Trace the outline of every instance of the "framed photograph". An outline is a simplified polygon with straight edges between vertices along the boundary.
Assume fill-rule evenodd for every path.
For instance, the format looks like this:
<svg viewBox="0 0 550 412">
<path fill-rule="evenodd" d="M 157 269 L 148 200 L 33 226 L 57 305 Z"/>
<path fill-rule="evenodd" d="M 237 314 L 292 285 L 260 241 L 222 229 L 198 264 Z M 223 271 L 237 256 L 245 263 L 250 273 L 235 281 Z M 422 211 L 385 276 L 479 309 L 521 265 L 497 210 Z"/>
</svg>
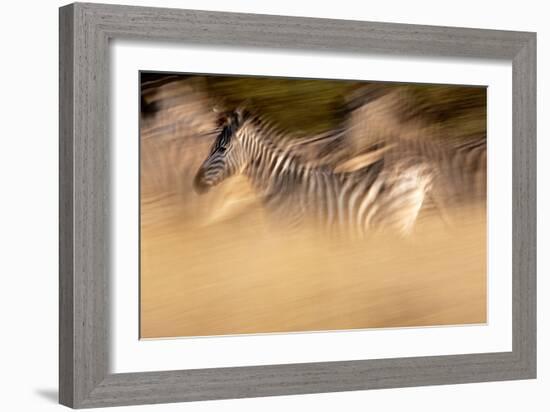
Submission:
<svg viewBox="0 0 550 412">
<path fill-rule="evenodd" d="M 298 394 L 536 378 L 536 37 L 535 33 L 76 3 L 60 8 L 60 403 L 78 408 Z"/>
</svg>

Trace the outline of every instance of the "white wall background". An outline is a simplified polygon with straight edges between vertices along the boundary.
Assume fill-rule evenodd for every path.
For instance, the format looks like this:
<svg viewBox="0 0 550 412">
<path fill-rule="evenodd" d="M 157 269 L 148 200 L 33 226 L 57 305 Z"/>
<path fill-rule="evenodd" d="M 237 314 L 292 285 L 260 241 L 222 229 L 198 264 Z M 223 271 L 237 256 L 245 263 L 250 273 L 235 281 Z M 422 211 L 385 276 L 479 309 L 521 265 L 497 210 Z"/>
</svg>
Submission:
<svg viewBox="0 0 550 412">
<path fill-rule="evenodd" d="M 0 296 L 0 369 L 2 410 L 31 411 L 62 410 L 57 403 L 57 241 L 58 95 L 58 10 L 65 3 L 55 0 L 4 2 L 2 6 L 1 49 L 0 128 L 0 174 L 2 193 L 0 205 L 1 273 Z M 256 2 L 241 0 L 136 1 L 126 0 L 126 4 L 364 20 L 532 31 L 538 32 L 538 152 L 539 156 L 538 171 L 538 240 L 539 376 L 537 380 L 297 396 L 134 407 L 116 410 L 187 411 L 371 410 L 452 411 L 477 410 L 512 411 L 547 411 L 550 403 L 550 362 L 546 351 L 550 337 L 549 306 L 545 297 L 550 293 L 550 284 L 545 276 L 549 271 L 550 224 L 544 212 L 550 205 L 550 186 L 545 183 L 545 177 L 550 175 L 550 142 L 544 138 L 550 132 L 549 105 L 545 98 L 549 93 L 550 28 L 544 2 L 535 0 L 511 1 L 498 0 L 484 1 L 463 0 L 459 2 L 391 0 L 366 2 L 341 0 L 331 2 L 283 0 Z"/>
</svg>

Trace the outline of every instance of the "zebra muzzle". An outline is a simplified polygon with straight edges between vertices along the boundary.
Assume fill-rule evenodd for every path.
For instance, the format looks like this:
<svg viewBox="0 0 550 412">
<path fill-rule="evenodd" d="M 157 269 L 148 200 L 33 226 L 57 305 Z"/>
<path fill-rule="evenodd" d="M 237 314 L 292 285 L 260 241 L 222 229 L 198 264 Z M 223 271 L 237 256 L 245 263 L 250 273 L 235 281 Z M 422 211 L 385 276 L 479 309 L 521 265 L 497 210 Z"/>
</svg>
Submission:
<svg viewBox="0 0 550 412">
<path fill-rule="evenodd" d="M 210 189 L 211 185 L 206 183 L 203 169 L 200 169 L 196 175 L 193 182 L 193 186 L 195 190 L 198 194 L 202 194 L 207 192 Z"/>
</svg>

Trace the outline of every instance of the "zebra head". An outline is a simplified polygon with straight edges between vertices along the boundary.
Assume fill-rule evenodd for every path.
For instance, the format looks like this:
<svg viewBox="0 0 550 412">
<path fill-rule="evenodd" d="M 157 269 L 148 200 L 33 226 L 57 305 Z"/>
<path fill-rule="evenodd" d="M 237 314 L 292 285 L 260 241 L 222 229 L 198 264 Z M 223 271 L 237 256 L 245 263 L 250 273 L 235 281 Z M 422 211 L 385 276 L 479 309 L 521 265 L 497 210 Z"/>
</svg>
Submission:
<svg viewBox="0 0 550 412">
<path fill-rule="evenodd" d="M 221 131 L 216 138 L 212 146 L 209 154 L 200 167 L 194 178 L 194 187 L 198 194 L 204 193 L 221 182 L 242 170 L 245 165 L 246 158 L 244 155 L 242 144 L 237 133 L 239 129 L 244 121 L 244 112 L 240 110 L 236 110 L 220 116 L 220 121 Z"/>
</svg>

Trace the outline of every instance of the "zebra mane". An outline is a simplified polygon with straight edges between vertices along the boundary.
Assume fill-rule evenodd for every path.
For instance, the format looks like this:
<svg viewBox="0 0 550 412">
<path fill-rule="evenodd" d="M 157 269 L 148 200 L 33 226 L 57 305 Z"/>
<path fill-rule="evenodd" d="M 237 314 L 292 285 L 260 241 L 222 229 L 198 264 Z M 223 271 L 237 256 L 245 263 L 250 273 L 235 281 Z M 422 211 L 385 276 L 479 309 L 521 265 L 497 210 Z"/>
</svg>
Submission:
<svg viewBox="0 0 550 412">
<path fill-rule="evenodd" d="M 252 128 L 253 132 L 249 134 L 262 146 L 270 153 L 274 156 L 288 158 L 296 165 L 308 168 L 317 168 L 324 169 L 327 165 L 317 164 L 305 155 L 305 151 L 313 145 L 319 139 L 323 139 L 320 136 L 302 137 L 300 135 L 281 128 L 273 122 L 260 115 L 251 115 L 243 120 L 241 128 Z"/>
<path fill-rule="evenodd" d="M 303 164 L 307 163 L 311 166 L 315 166 L 319 167 L 328 166 L 328 162 L 320 158 L 319 155 L 330 151 L 330 145 L 339 143 L 345 138 L 346 130 L 340 127 L 316 134 L 306 135 L 282 128 L 264 115 L 252 112 L 247 110 L 243 112 L 241 127 L 251 127 L 261 132 L 254 134 L 260 143 L 278 154 L 292 157 L 296 161 Z M 307 156 L 308 151 L 313 151 L 316 155 L 312 160 L 311 155 Z"/>
</svg>

